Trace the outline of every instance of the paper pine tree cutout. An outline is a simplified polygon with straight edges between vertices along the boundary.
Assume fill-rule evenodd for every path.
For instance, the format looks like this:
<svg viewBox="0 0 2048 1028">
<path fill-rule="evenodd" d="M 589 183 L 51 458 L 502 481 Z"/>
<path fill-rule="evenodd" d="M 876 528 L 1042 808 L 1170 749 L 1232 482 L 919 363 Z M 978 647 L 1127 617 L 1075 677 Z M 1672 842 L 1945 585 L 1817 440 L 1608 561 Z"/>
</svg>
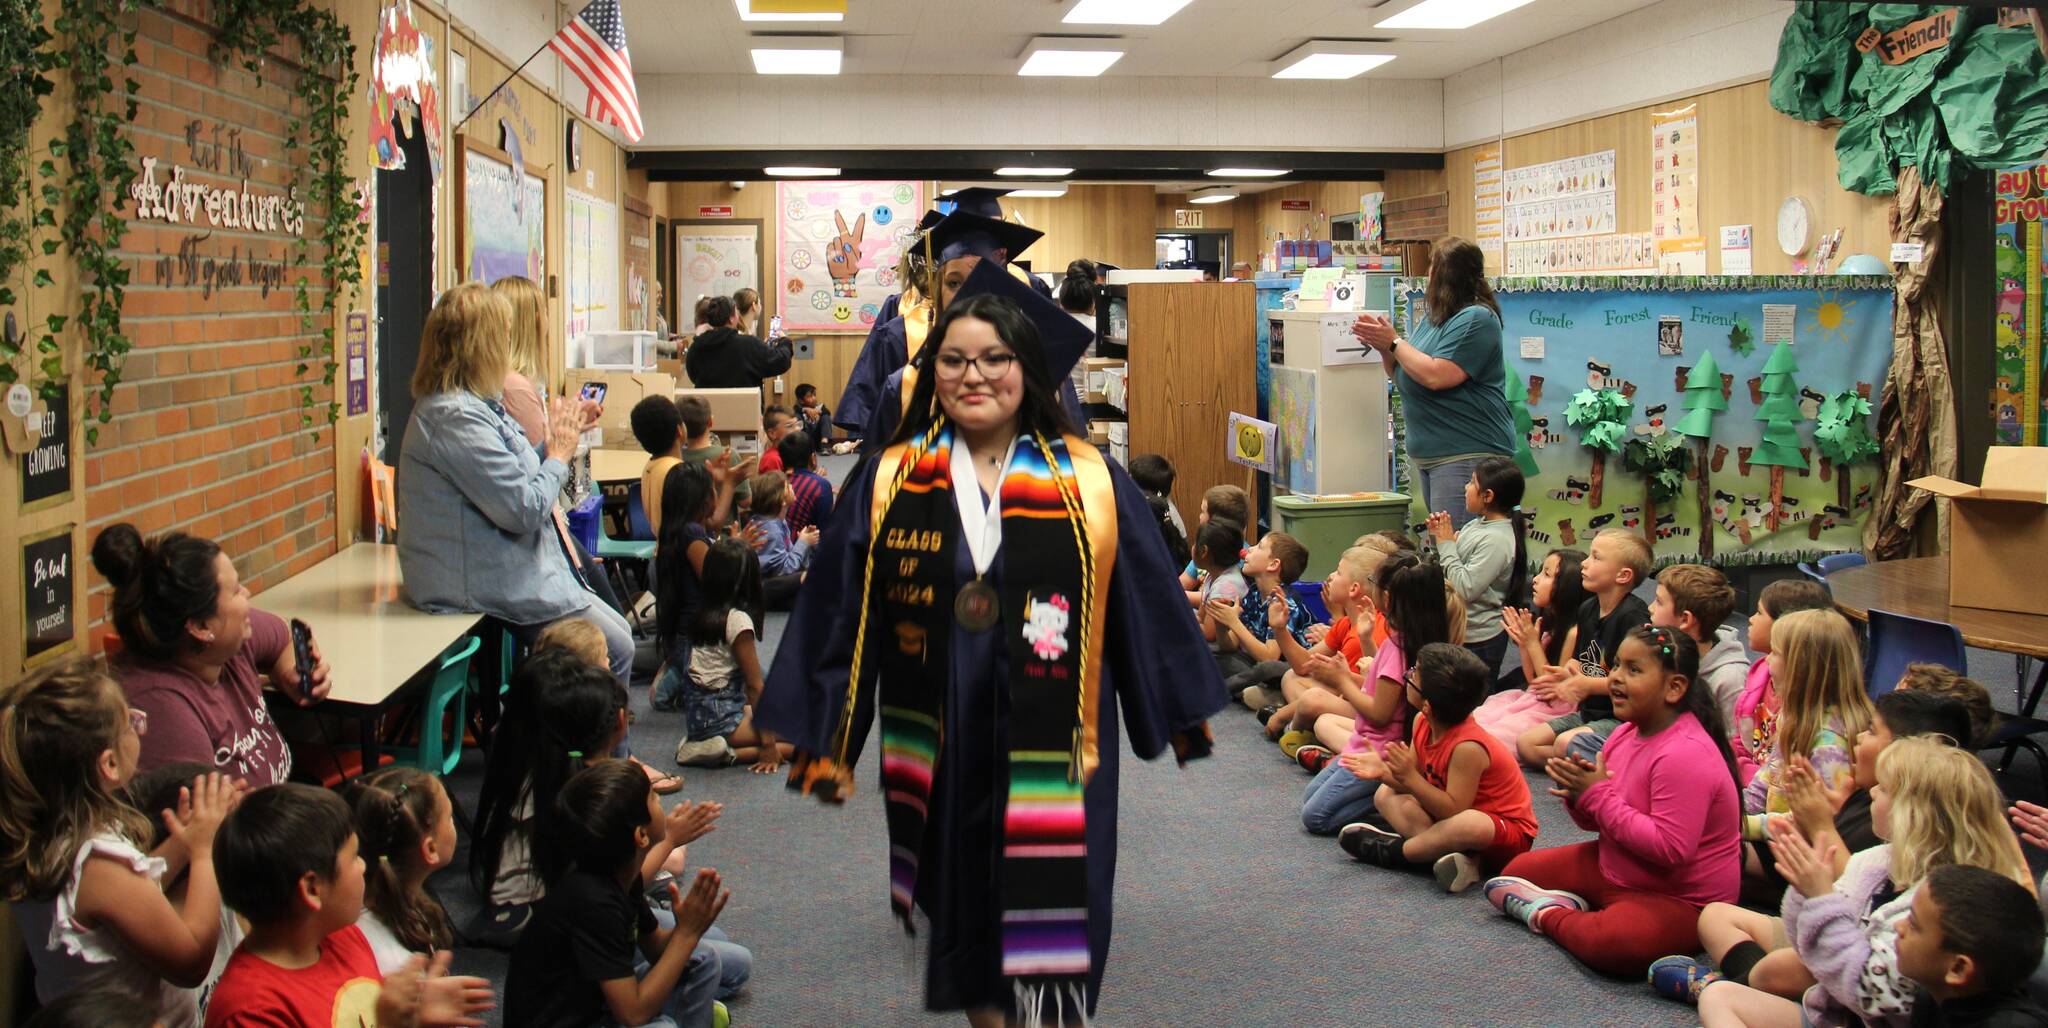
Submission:
<svg viewBox="0 0 2048 1028">
<path fill-rule="evenodd" d="M 1765 422 L 1764 436 L 1748 462 L 1753 466 L 1771 467 L 1771 506 L 1766 515 L 1766 527 L 1775 532 L 1782 515 L 1784 473 L 1786 468 L 1805 469 L 1809 464 L 1800 450 L 1800 440 L 1796 426 L 1804 417 L 1798 406 L 1798 389 L 1793 376 L 1799 369 L 1790 344 L 1781 342 L 1776 344 L 1763 369 L 1764 377 L 1761 389 L 1765 397 L 1755 418 Z"/>
<path fill-rule="evenodd" d="M 1525 477 L 1535 477 L 1539 470 L 1530 447 L 1530 436 L 1534 429 L 1534 419 L 1528 408 L 1528 394 L 1526 385 L 1518 372 L 1511 369 L 1507 370 L 1506 398 L 1509 404 L 1516 434 L 1514 460 Z"/>
<path fill-rule="evenodd" d="M 1581 430 L 1581 443 L 1593 451 L 1593 463 L 1589 479 L 1588 502 L 1595 510 L 1602 505 L 1606 454 L 1619 450 L 1627 435 L 1626 422 L 1633 408 L 1633 402 L 1618 390 L 1608 389 L 1597 390 L 1586 389 L 1576 393 L 1564 412 L 1567 423 Z"/>
<path fill-rule="evenodd" d="M 1702 558 L 1711 558 L 1713 550 L 1713 529 L 1707 448 L 1712 432 L 1714 415 L 1728 408 L 1728 400 L 1722 391 L 1721 372 L 1710 351 L 1702 348 L 1700 362 L 1688 372 L 1681 402 L 1687 413 L 1674 427 L 1674 433 L 1696 440 L 1700 450 L 1693 464 L 1700 507 L 1700 541 Z M 1736 331 L 1746 331 L 1738 324 Z"/>
<path fill-rule="evenodd" d="M 1754 350 L 1753 336 L 1745 318 L 1738 316 L 1728 335 L 1729 344 L 1732 352 L 1739 356 L 1745 356 Z"/>
<path fill-rule="evenodd" d="M 1822 475 L 1824 479 L 1831 475 L 1837 479 L 1839 506 L 1848 510 L 1852 504 L 1849 466 L 1869 460 L 1879 454 L 1881 448 L 1869 429 L 1868 420 L 1873 408 L 1860 389 L 1851 389 L 1835 394 L 1824 401 L 1820 408 L 1813 437 L 1823 456 Z"/>
</svg>

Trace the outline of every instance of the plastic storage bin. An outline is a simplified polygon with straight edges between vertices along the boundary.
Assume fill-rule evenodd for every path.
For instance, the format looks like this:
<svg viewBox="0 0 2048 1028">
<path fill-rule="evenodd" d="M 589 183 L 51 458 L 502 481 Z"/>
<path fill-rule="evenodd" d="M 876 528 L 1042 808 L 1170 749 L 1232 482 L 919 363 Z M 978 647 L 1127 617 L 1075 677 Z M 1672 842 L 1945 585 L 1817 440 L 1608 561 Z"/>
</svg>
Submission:
<svg viewBox="0 0 2048 1028">
<path fill-rule="evenodd" d="M 602 514 L 602 496 L 595 494 L 588 496 L 574 508 L 565 513 L 570 531 L 588 553 L 595 554 L 598 548 L 598 538 L 601 528 L 600 521 Z"/>
<path fill-rule="evenodd" d="M 1366 492 L 1326 496 L 1276 495 L 1271 501 L 1275 527 L 1297 538 L 1309 551 L 1310 559 L 1301 580 L 1318 582 L 1333 570 L 1339 557 L 1361 535 L 1385 529 L 1405 530 L 1410 497 L 1396 492 Z"/>
</svg>

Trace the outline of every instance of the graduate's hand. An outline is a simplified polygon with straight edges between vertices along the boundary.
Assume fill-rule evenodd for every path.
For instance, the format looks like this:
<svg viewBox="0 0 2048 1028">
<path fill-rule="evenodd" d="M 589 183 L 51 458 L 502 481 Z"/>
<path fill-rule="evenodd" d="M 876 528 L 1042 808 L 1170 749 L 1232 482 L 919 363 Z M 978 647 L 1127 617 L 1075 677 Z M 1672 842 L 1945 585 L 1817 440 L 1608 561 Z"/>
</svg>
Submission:
<svg viewBox="0 0 2048 1028">
<path fill-rule="evenodd" d="M 2038 849 L 2048 850 L 2048 808 L 2026 801 L 2017 801 L 2008 811 L 2014 828 L 2022 840 Z"/>
<path fill-rule="evenodd" d="M 682 894 L 672 881 L 669 885 L 671 908 L 675 915 L 675 932 L 671 937 L 671 945 L 679 944 L 678 940 L 687 940 L 693 948 L 695 944 L 715 921 L 731 897 L 730 890 L 721 891 L 722 878 L 713 868 L 700 868 L 688 894 Z"/>
<path fill-rule="evenodd" d="M 1426 521 L 1426 528 L 1429 534 L 1440 543 L 1453 542 L 1456 538 L 1456 530 L 1452 525 L 1449 515 L 1445 512 L 1439 511 L 1430 513 Z"/>
<path fill-rule="evenodd" d="M 666 839 L 675 847 L 685 846 L 707 835 L 715 829 L 715 824 L 722 813 L 722 804 L 706 801 L 693 803 L 685 800 L 669 810 L 665 816 L 664 829 Z"/>
<path fill-rule="evenodd" d="M 1778 870 L 1791 887 L 1810 899 L 1833 891 L 1835 878 L 1833 859 L 1834 842 L 1830 841 L 1824 850 L 1818 850 L 1801 835 L 1797 827 L 1784 818 L 1772 818 L 1768 823 L 1769 842 Z"/>
<path fill-rule="evenodd" d="M 1383 761 L 1389 777 L 1382 780 L 1397 785 L 1405 791 L 1413 791 L 1413 787 L 1420 779 L 1419 771 L 1412 748 L 1405 743 L 1393 742 L 1386 745 L 1383 755 Z"/>
</svg>

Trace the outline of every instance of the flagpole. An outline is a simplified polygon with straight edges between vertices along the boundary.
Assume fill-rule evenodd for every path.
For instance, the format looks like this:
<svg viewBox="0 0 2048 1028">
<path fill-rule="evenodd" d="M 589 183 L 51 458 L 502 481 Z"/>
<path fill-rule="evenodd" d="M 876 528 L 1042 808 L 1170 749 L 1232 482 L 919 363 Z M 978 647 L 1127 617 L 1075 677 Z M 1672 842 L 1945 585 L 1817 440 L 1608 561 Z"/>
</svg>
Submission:
<svg viewBox="0 0 2048 1028">
<path fill-rule="evenodd" d="M 530 55 L 488 94 L 458 121 L 451 129 L 451 135 L 479 112 L 522 72 L 527 65 L 541 54 L 551 48 L 554 40 L 561 33 L 559 27 L 539 48 Z"/>
</svg>

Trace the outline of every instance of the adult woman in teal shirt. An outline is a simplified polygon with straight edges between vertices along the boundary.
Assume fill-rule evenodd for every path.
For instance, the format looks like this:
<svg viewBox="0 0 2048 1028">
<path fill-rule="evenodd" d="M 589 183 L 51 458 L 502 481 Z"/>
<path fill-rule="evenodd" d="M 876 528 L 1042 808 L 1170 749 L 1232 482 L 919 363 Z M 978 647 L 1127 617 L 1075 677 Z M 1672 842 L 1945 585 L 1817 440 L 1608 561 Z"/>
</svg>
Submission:
<svg viewBox="0 0 2048 1028">
<path fill-rule="evenodd" d="M 1426 316 L 1411 339 L 1401 339 L 1388 319 L 1367 313 L 1351 326 L 1355 338 L 1381 352 L 1403 402 L 1408 456 L 1419 477 L 1425 509 L 1446 512 L 1457 528 L 1472 516 L 1464 507 L 1463 492 L 1479 460 L 1491 455 L 1514 456 L 1514 427 L 1506 398 L 1502 324 L 1497 301 L 1484 276 L 1483 252 L 1470 241 L 1450 236 L 1435 246 L 1426 292 Z"/>
</svg>

